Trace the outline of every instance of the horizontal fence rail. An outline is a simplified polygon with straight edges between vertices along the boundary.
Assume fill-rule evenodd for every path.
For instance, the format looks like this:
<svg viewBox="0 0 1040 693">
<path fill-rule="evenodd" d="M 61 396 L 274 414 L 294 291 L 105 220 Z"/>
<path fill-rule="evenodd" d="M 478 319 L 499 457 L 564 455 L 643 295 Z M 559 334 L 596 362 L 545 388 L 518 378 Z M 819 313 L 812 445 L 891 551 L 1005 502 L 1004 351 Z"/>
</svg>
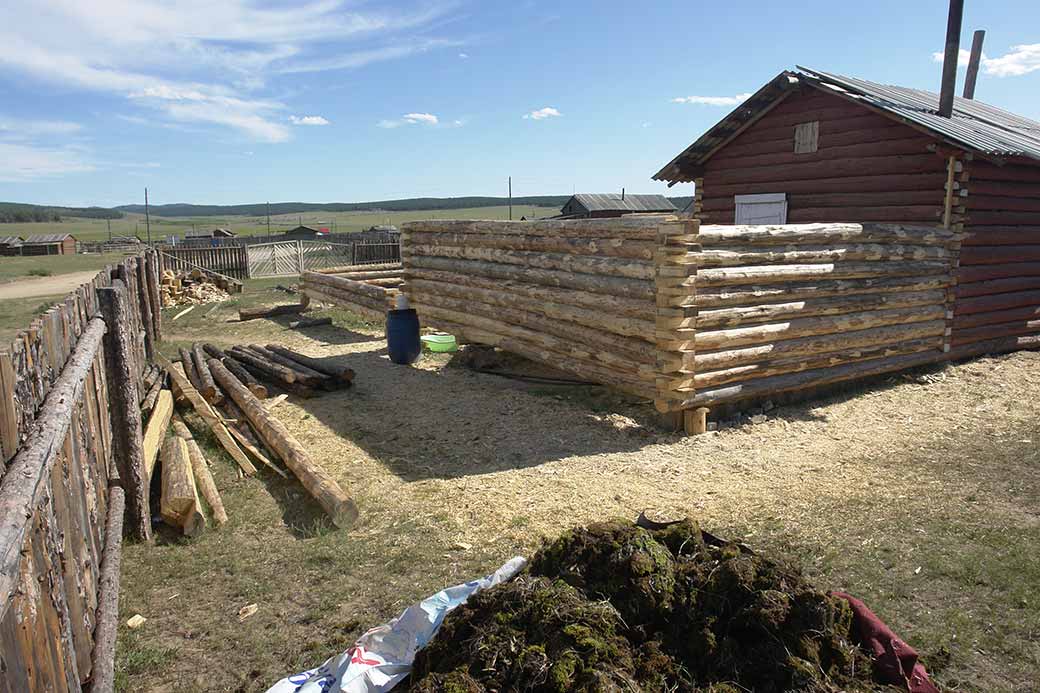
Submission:
<svg viewBox="0 0 1040 693">
<path fill-rule="evenodd" d="M 400 243 L 362 243 L 340 244 L 323 241 L 287 241 L 275 243 L 248 245 L 249 275 L 254 278 L 302 275 L 306 271 L 316 271 L 334 267 L 395 262 L 400 261 Z"/>
</svg>

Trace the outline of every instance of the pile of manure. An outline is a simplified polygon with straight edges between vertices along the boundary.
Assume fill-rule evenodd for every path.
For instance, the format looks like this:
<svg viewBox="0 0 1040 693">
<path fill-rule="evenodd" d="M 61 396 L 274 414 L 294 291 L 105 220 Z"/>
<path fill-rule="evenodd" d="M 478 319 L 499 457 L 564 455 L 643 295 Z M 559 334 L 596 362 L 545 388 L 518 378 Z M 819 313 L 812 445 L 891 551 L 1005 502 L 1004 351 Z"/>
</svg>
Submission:
<svg viewBox="0 0 1040 693">
<path fill-rule="evenodd" d="M 852 611 L 847 601 L 816 590 L 798 571 L 751 552 L 748 548 L 703 533 L 695 522 L 688 520 L 650 530 L 621 520 L 575 529 L 544 545 L 516 579 L 476 595 L 447 616 L 437 636 L 417 655 L 408 690 L 417 693 L 478 693 L 494 691 L 674 691 L 725 693 L 798 691 L 808 693 L 858 693 L 900 690 L 873 682 L 871 658 L 852 642 Z"/>
</svg>

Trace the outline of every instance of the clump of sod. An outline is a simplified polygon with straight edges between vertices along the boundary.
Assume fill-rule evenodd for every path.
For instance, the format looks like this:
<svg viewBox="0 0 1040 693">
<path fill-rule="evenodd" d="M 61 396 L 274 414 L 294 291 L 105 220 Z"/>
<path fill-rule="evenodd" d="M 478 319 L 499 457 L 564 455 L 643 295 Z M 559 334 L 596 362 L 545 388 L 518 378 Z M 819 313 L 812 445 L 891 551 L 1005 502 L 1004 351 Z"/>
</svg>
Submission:
<svg viewBox="0 0 1040 693">
<path fill-rule="evenodd" d="M 891 690 L 873 681 L 870 658 L 852 642 L 852 613 L 846 602 L 815 589 L 797 570 L 701 532 L 690 519 L 661 529 L 645 529 L 617 519 L 572 530 L 544 545 L 533 557 L 527 570 L 510 582 L 478 594 L 447 617 L 437 637 L 417 657 L 410 684 L 411 692 L 482 693 L 486 691 L 682 691 L 708 693 L 760 692 L 851 693 Z"/>
</svg>

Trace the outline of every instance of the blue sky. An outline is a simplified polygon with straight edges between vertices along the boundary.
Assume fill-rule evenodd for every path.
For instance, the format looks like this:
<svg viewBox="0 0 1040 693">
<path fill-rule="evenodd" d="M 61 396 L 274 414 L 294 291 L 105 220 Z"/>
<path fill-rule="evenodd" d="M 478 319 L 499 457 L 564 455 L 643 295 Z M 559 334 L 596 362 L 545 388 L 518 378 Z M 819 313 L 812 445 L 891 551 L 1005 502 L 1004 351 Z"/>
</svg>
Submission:
<svg viewBox="0 0 1040 693">
<path fill-rule="evenodd" d="M 152 203 L 185 202 L 223 204 L 274 201 L 359 201 L 420 196 L 504 195 L 510 174 L 515 195 L 613 191 L 666 192 L 650 175 L 772 76 L 794 64 L 937 91 L 941 66 L 932 55 L 944 46 L 947 0 L 758 2 L 521 0 L 506 2 L 463 0 L 380 2 L 321 0 L 310 2 L 179 0 L 5 0 L 0 7 L 0 200 L 73 205 L 138 203 L 147 185 Z M 1040 121 L 1040 3 L 1034 1 L 966 2 L 962 46 L 967 48 L 974 28 L 987 29 L 984 63 L 975 97 Z M 690 194 L 679 185 L 671 194 Z"/>
</svg>

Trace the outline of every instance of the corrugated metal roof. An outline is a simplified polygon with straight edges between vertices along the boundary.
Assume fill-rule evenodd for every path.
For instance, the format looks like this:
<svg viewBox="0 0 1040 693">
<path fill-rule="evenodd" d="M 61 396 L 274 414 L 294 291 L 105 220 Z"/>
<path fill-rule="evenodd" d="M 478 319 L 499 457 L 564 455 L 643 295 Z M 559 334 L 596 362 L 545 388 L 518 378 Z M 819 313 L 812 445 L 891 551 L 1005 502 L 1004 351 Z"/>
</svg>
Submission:
<svg viewBox="0 0 1040 693">
<path fill-rule="evenodd" d="M 933 92 L 875 83 L 865 80 L 828 73 L 798 66 L 802 72 L 782 72 L 704 134 L 653 176 L 653 180 L 664 180 L 672 183 L 693 180 L 697 175 L 691 172 L 745 126 L 753 122 L 800 84 L 806 84 L 878 110 L 911 125 L 924 128 L 951 145 L 994 158 L 1024 157 L 1040 161 L 1040 123 L 978 101 L 955 97 L 952 118 L 944 118 L 937 114 L 939 96 Z"/>
<path fill-rule="evenodd" d="M 564 206 L 565 209 L 573 200 L 589 212 L 600 211 L 658 212 L 670 212 L 676 210 L 675 206 L 663 195 L 649 194 L 626 194 L 623 200 L 621 194 L 614 193 L 596 194 L 583 193 L 574 195 Z"/>
<path fill-rule="evenodd" d="M 17 236 L 4 236 L 0 238 L 0 245 L 18 245 L 22 243 L 22 239 Z"/>
<path fill-rule="evenodd" d="M 72 234 L 64 233 L 59 234 L 45 234 L 33 235 L 26 237 L 24 244 L 28 245 L 43 244 L 59 243 L 70 237 Z"/>
<path fill-rule="evenodd" d="M 799 66 L 807 80 L 817 86 L 850 96 L 924 127 L 938 135 L 971 150 L 996 157 L 1023 156 L 1040 160 L 1040 123 L 978 101 L 955 97 L 952 117 L 947 118 L 937 115 L 939 96 L 933 92 L 871 82 L 866 80 L 827 73 Z"/>
</svg>

